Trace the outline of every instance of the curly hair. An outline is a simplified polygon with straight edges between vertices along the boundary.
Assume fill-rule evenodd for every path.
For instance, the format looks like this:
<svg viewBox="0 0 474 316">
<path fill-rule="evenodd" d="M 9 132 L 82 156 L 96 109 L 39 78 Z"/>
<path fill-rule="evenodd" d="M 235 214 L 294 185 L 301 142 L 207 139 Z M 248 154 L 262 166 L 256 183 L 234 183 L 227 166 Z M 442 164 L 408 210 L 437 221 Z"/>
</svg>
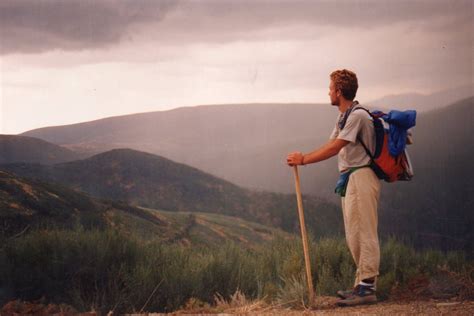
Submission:
<svg viewBox="0 0 474 316">
<path fill-rule="evenodd" d="M 358 82 L 357 77 L 355 73 L 351 71 L 346 69 L 338 70 L 331 73 L 330 78 L 334 83 L 336 90 L 340 90 L 343 96 L 348 100 L 354 100 L 358 87 Z"/>
</svg>

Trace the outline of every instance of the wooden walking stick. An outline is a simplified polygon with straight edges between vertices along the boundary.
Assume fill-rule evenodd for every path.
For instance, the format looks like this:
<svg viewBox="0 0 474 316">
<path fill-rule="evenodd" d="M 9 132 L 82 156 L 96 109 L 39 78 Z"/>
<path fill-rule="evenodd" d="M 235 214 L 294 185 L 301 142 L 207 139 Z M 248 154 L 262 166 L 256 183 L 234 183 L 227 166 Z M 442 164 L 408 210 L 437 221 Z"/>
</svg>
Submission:
<svg viewBox="0 0 474 316">
<path fill-rule="evenodd" d="M 297 201 L 299 217 L 301 230 L 303 246 L 305 261 L 307 280 L 309 292 L 309 298 L 310 306 L 313 302 L 314 298 L 314 292 L 311 272 L 309 252 L 308 241 L 307 236 L 304 219 L 304 214 L 302 201 L 302 197 L 300 187 L 300 183 L 297 165 L 294 165 L 295 186 L 296 188 Z"/>
</svg>

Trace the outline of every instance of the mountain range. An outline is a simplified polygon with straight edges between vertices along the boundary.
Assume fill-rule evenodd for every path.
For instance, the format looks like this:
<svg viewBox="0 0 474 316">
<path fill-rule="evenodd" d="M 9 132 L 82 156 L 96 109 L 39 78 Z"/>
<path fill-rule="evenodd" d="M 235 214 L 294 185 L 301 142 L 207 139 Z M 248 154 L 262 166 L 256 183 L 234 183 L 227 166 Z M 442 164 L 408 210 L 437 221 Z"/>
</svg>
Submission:
<svg viewBox="0 0 474 316">
<path fill-rule="evenodd" d="M 335 109 L 327 105 L 289 104 L 252 104 L 248 105 L 204 106 L 118 117 L 69 126 L 45 128 L 26 133 L 54 142 L 59 145 L 78 150 L 89 155 L 118 147 L 127 147 L 161 155 L 181 163 L 185 163 L 218 177 L 237 184 L 239 188 L 247 187 L 280 192 L 293 192 L 294 188 L 291 169 L 286 166 L 284 161 L 287 153 L 294 150 L 309 151 L 326 141 L 328 135 L 335 123 Z M 413 131 L 415 143 L 408 148 L 415 170 L 415 177 L 410 183 L 396 183 L 383 186 L 380 210 L 380 226 L 384 235 L 405 236 L 419 246 L 432 247 L 472 249 L 472 231 L 473 187 L 470 181 L 473 172 L 467 167 L 473 154 L 472 142 L 474 98 L 470 97 L 438 108 L 432 111 L 418 113 L 417 124 Z M 336 202 L 338 198 L 332 191 L 337 174 L 335 158 L 320 164 L 302 167 L 300 173 L 304 192 Z M 290 231 L 297 224 L 293 222 L 285 228 Z M 278 214 L 285 214 L 283 206 Z M 250 216 L 244 212 L 242 216 Z"/>
<path fill-rule="evenodd" d="M 286 154 L 293 150 L 309 151 L 327 139 L 335 121 L 336 109 L 326 105 L 294 104 L 249 104 L 241 105 L 203 106 L 119 117 L 61 127 L 45 128 L 28 132 L 23 135 L 36 137 L 72 150 L 91 155 L 117 148 L 128 148 L 151 153 L 182 163 L 189 165 L 241 186 L 279 192 L 293 192 L 292 171 L 285 164 Z M 336 176 L 335 168 L 322 168 L 331 171 L 332 178 Z M 308 187 L 307 181 L 303 175 L 303 190 Z M 332 167 L 335 162 L 328 162 Z"/>
<path fill-rule="evenodd" d="M 58 226 L 66 228 L 72 228 L 79 225 L 89 228 L 100 228 L 106 226 L 104 215 L 107 209 L 113 208 L 111 204 L 92 199 L 88 196 L 65 187 L 59 186 L 53 184 L 41 182 L 31 179 L 25 179 L 8 172 L 0 171 L 0 215 L 2 228 L 1 235 L 5 237 L 11 236 L 20 233 L 26 229 L 53 226 Z"/>
<path fill-rule="evenodd" d="M 101 229 L 112 228 L 119 229 L 122 233 L 129 234 L 148 241 L 158 239 L 166 242 L 179 243 L 185 245 L 217 245 L 230 240 L 240 244 L 245 247 L 251 247 L 279 236 L 288 239 L 290 235 L 280 230 L 244 220 L 240 218 L 206 213 L 167 212 L 153 209 L 139 208 L 120 202 L 94 198 L 77 190 L 73 190 L 65 186 L 23 178 L 8 172 L 0 171 L 0 240 L 15 238 L 25 233 L 29 230 L 42 229 Z"/>
<path fill-rule="evenodd" d="M 471 84 L 429 94 L 413 93 L 409 93 L 389 95 L 382 97 L 382 98 L 367 102 L 368 105 L 377 108 L 381 108 L 388 109 L 395 108 L 399 110 L 404 110 L 411 109 L 416 110 L 419 112 L 424 112 L 441 108 L 454 103 L 460 100 L 474 96 L 474 85 Z"/>
<path fill-rule="evenodd" d="M 245 189 L 194 168 L 151 154 L 128 149 L 117 149 L 85 159 L 61 164 L 49 165 L 20 163 L 0 165 L 0 169 L 27 178 L 69 187 L 97 198 L 117 201 L 136 206 L 175 212 L 202 212 L 234 216 L 292 232 L 297 230 L 299 224 L 296 210 L 295 195 L 254 191 Z M 305 196 L 304 201 L 308 208 L 308 225 L 322 236 L 341 233 L 342 229 L 337 208 L 334 204 L 315 197 Z"/>
<path fill-rule="evenodd" d="M 246 104 L 239 105 L 200 106 L 196 107 L 115 117 L 89 122 L 65 126 L 43 128 L 27 132 L 23 135 L 36 137 L 79 152 L 91 155 L 117 148 L 128 148 L 151 153 L 192 166 L 243 187 L 286 193 L 294 192 L 291 170 L 285 166 L 286 154 L 295 151 L 309 152 L 326 142 L 335 124 L 337 109 L 326 104 Z M 334 201 L 332 183 L 337 177 L 336 160 L 332 159 L 313 166 L 307 167 L 301 177 L 303 193 L 319 195 Z M 407 94 L 384 98 L 391 101 L 375 101 L 368 104 L 395 104 L 391 108 L 404 108 L 406 104 L 421 104 L 420 107 L 432 106 L 436 104 L 439 109 L 450 105 L 473 93 L 469 86 L 425 96 L 419 95 L 415 98 L 409 98 Z M 414 132 L 415 141 L 424 143 L 426 133 L 422 132 L 419 125 Z M 418 118 L 419 123 L 427 112 L 420 112 Z M 397 99 L 407 99 L 400 103 Z M 375 105 L 369 108 L 379 108 Z"/>
</svg>

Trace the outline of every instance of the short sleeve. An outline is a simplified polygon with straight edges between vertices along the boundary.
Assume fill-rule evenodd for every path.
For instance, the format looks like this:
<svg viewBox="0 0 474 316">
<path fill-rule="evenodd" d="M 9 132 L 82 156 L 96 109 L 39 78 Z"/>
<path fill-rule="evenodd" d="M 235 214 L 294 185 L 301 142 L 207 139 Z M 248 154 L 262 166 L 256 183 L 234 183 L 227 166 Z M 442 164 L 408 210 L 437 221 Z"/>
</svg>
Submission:
<svg viewBox="0 0 474 316">
<path fill-rule="evenodd" d="M 341 114 L 339 114 L 336 120 L 334 128 L 331 133 L 329 137 L 330 140 L 335 139 L 337 138 L 339 133 L 339 129 L 338 127 L 339 121 L 341 117 Z"/>
<path fill-rule="evenodd" d="M 354 143 L 356 143 L 357 137 L 362 125 L 363 115 L 363 111 L 354 111 L 354 112 L 350 114 L 343 129 L 340 131 L 337 137 L 339 139 L 345 140 Z"/>
<path fill-rule="evenodd" d="M 338 130 L 337 125 L 336 125 L 330 135 L 329 139 L 336 139 L 338 135 Z"/>
</svg>

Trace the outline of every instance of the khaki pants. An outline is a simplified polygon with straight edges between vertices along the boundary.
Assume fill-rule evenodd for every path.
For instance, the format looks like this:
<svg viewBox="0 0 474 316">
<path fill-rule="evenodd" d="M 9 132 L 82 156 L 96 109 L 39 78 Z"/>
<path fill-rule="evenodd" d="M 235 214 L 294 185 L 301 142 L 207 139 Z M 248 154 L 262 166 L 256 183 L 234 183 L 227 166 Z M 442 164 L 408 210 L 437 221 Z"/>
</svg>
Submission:
<svg viewBox="0 0 474 316">
<path fill-rule="evenodd" d="M 362 168 L 353 172 L 350 176 L 346 191 L 346 196 L 342 198 L 342 205 L 344 222 L 346 239 L 347 243 L 357 268 L 355 282 L 355 286 L 364 279 L 375 277 L 379 274 L 380 252 L 377 228 L 378 224 L 377 207 L 379 198 L 381 183 L 374 173 L 370 168 Z"/>
</svg>

